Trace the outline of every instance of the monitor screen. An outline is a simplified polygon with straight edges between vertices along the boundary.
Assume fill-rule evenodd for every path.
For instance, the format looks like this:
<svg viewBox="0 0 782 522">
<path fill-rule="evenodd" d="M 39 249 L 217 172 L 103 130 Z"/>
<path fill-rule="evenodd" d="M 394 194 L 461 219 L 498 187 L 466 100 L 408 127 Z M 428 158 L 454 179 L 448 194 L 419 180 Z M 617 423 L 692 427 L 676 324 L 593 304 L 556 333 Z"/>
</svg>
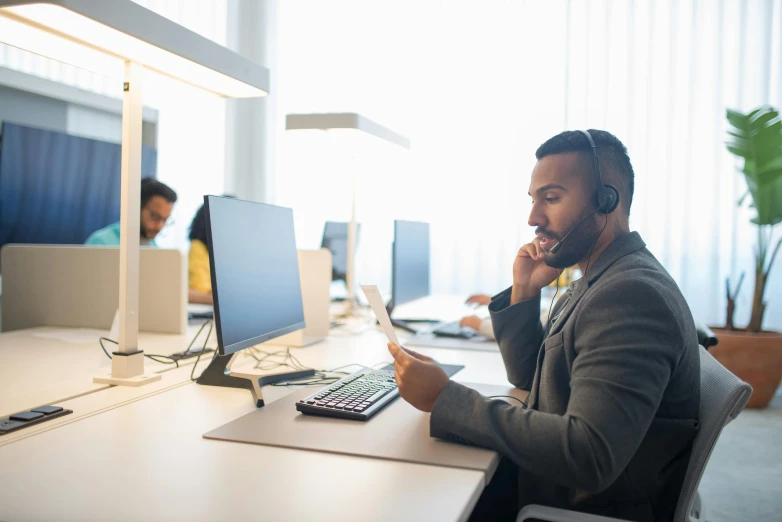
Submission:
<svg viewBox="0 0 782 522">
<path fill-rule="evenodd" d="M 216 330 L 220 355 L 226 355 L 304 327 L 304 321 L 292 209 L 224 197 L 204 196 Z"/>
<path fill-rule="evenodd" d="M 332 253 L 332 280 L 335 281 L 339 280 L 346 281 L 347 275 L 348 241 L 348 223 L 327 221 L 325 225 L 323 235 L 321 247 L 326 248 Z M 360 235 L 361 224 L 356 224 L 356 246 Z"/>
<path fill-rule="evenodd" d="M 428 296 L 430 292 L 430 258 L 429 223 L 413 222 L 396 220 L 394 227 L 394 238 L 392 266 L 392 293 L 393 305 L 397 306 L 422 297 Z"/>
</svg>

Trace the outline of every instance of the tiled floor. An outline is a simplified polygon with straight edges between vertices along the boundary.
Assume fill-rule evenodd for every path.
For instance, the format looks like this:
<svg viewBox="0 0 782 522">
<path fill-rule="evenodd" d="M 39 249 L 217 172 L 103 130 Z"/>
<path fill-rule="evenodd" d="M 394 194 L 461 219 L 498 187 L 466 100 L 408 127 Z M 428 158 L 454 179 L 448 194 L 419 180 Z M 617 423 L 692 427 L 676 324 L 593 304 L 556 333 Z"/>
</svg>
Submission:
<svg viewBox="0 0 782 522">
<path fill-rule="evenodd" d="M 699 489 L 706 518 L 709 522 L 782 521 L 782 393 L 778 393 L 768 408 L 760 410 L 756 409 L 745 410 L 723 430 L 706 469 Z"/>
</svg>

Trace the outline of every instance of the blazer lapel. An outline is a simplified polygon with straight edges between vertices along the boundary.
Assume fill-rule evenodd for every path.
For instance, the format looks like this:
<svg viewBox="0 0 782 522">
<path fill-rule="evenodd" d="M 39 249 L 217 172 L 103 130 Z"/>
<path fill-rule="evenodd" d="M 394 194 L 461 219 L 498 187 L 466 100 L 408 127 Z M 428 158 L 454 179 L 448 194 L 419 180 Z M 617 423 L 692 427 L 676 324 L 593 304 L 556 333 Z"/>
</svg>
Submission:
<svg viewBox="0 0 782 522">
<path fill-rule="evenodd" d="M 571 284 L 567 292 L 571 295 L 562 297 L 557 303 L 552 311 L 551 325 L 547 325 L 547 332 L 543 342 L 539 348 L 535 374 L 528 401 L 528 408 L 533 409 L 537 407 L 542 366 L 545 355 L 545 339 L 561 331 L 564 325 L 580 300 L 586 292 L 599 277 L 604 272 L 617 260 L 626 255 L 644 248 L 645 244 L 637 232 L 632 232 L 617 239 L 608 247 L 596 261 L 593 268 L 588 271 L 587 277 L 583 277 Z"/>
<path fill-rule="evenodd" d="M 552 317 L 551 324 L 547 326 L 547 333 L 539 349 L 535 373 L 528 401 L 528 408 L 532 409 L 536 409 L 539 395 L 540 377 L 542 372 L 542 366 L 545 355 L 545 340 L 553 334 L 561 330 L 561 326 L 567 319 L 567 318 L 584 292 L 581 287 L 586 288 L 587 284 L 579 285 L 577 281 L 570 285 L 566 293 L 557 303 L 552 311 Z"/>
</svg>

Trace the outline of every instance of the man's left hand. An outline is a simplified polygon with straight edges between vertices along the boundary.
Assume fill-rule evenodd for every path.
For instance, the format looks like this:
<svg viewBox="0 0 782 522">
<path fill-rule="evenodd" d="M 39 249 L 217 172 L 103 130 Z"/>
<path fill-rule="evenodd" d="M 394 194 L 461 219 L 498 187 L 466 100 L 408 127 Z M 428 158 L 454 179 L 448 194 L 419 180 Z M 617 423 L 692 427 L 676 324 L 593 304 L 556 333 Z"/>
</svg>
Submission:
<svg viewBox="0 0 782 522">
<path fill-rule="evenodd" d="M 397 383 L 400 395 L 408 402 L 416 408 L 426 412 L 430 412 L 440 394 L 449 381 L 449 378 L 442 368 L 431 358 L 393 343 L 388 343 L 389 351 L 394 358 L 395 372 L 394 376 Z"/>
<path fill-rule="evenodd" d="M 479 331 L 482 323 L 482 319 L 474 315 L 463 317 L 460 321 L 460 326 L 464 327 L 465 326 L 470 327 L 477 331 Z"/>
</svg>

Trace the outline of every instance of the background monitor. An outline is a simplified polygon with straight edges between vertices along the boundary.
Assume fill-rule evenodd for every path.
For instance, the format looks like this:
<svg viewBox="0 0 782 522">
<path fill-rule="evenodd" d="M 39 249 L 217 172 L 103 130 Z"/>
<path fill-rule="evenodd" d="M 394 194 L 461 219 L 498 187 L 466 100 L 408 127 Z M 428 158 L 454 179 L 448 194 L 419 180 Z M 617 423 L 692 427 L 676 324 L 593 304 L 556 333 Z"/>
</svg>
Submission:
<svg viewBox="0 0 782 522">
<path fill-rule="evenodd" d="M 326 248 L 332 253 L 332 281 L 346 281 L 347 275 L 348 241 L 348 227 L 349 223 L 327 221 L 325 224 L 321 247 Z M 358 245 L 358 239 L 360 235 L 361 224 L 356 224 L 356 245 Z"/>
<path fill-rule="evenodd" d="M 392 300 L 393 306 L 398 306 L 413 300 L 430 295 L 430 252 L 429 227 L 428 223 L 395 220 L 394 227 L 394 239 L 392 259 Z"/>
<path fill-rule="evenodd" d="M 204 196 L 216 330 L 220 355 L 226 355 L 305 327 L 302 303 L 292 209 L 224 197 Z"/>
</svg>

